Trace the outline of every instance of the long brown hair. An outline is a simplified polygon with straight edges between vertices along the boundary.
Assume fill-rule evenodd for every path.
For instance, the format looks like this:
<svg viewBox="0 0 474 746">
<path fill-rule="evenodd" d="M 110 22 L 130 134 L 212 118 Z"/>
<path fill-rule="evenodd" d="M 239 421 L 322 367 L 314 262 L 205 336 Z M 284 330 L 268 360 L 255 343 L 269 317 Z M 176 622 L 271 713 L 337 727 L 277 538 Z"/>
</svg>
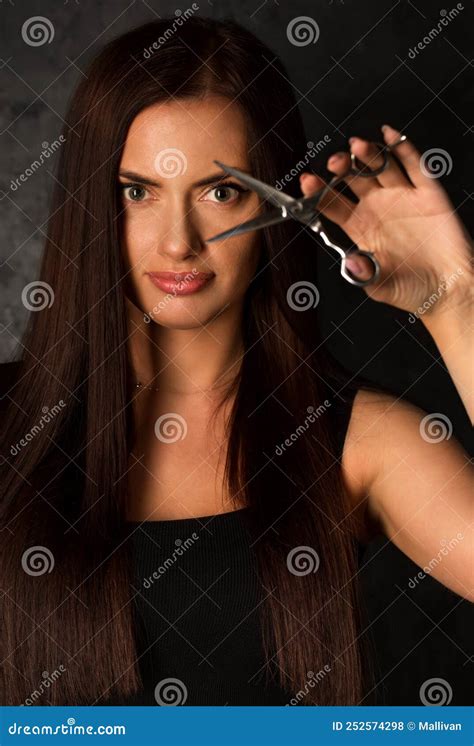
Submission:
<svg viewBox="0 0 474 746">
<path fill-rule="evenodd" d="M 169 33 L 171 21 L 166 19 L 135 29 L 110 43 L 91 64 L 72 99 L 67 115 L 40 279 L 54 296 L 40 312 L 31 313 L 21 348 L 22 361 L 14 384 L 9 391 L 3 430 L 0 503 L 2 616 L 0 684 L 1 705 L 20 705 L 36 687 L 44 672 L 61 671 L 61 677 L 36 704 L 85 705 L 126 696 L 140 689 L 141 679 L 134 625 L 129 528 L 124 518 L 128 461 L 135 434 L 131 413 L 132 377 L 127 348 L 127 319 L 122 281 L 128 272 L 120 252 L 120 210 L 116 186 L 118 166 L 129 126 L 141 109 L 171 97 L 187 98 L 218 93 L 238 102 L 246 114 L 252 172 L 266 183 L 275 183 L 304 157 L 307 147 L 302 121 L 284 67 L 267 47 L 236 22 L 189 17 Z M 300 704 L 347 705 L 360 703 L 364 695 L 365 658 L 361 653 L 356 541 L 337 454 L 331 406 L 313 421 L 310 433 L 297 438 L 276 458 L 274 449 L 316 410 L 346 382 L 320 340 L 315 307 L 303 312 L 287 296 L 302 280 L 310 289 L 318 286 L 314 244 L 293 220 L 262 232 L 262 260 L 246 295 L 243 332 L 246 352 L 236 384 L 237 393 L 229 422 L 229 443 L 226 473 L 233 496 L 245 497 L 259 572 L 267 599 L 261 607 L 263 639 L 269 671 L 290 694 L 308 689 Z M 321 563 L 317 572 L 289 571 L 289 556 L 315 549 Z M 55 413 L 24 448 L 11 449 L 44 417 L 46 409 Z M 308 671 L 328 671 L 322 684 L 307 687 Z M 52 572 L 35 572 L 34 560 L 54 564 Z M 298 179 L 292 179 L 286 191 L 299 193 Z"/>
</svg>

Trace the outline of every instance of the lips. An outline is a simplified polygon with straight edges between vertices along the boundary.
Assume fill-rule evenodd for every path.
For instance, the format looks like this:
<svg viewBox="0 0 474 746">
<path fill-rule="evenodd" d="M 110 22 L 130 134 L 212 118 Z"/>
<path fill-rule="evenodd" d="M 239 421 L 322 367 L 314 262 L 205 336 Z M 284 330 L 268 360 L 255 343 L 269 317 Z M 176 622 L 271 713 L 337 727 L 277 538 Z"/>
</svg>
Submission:
<svg viewBox="0 0 474 746">
<path fill-rule="evenodd" d="M 168 280 L 176 281 L 177 282 L 186 280 L 186 278 L 191 279 L 203 279 L 212 277 L 214 273 L 195 272 L 191 271 L 185 272 L 159 271 L 161 272 L 153 272 L 147 273 L 153 276 Z"/>
<path fill-rule="evenodd" d="M 154 285 L 164 291 L 175 295 L 187 295 L 199 291 L 209 283 L 215 276 L 213 273 L 191 272 L 193 271 L 183 272 L 160 271 L 162 272 L 149 272 L 147 273 Z"/>
</svg>

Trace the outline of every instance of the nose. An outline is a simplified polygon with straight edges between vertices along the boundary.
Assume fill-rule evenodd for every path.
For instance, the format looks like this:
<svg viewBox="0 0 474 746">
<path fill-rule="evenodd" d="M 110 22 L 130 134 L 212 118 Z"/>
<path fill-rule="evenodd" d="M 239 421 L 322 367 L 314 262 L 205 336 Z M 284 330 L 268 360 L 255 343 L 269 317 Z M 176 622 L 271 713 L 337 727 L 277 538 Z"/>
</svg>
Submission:
<svg viewBox="0 0 474 746">
<path fill-rule="evenodd" d="M 157 252 L 172 259 L 175 264 L 186 259 L 192 258 L 204 250 L 205 244 L 197 223 L 197 216 L 193 213 L 193 209 L 188 207 L 181 201 L 174 200 L 160 216 L 160 225 L 157 246 Z"/>
</svg>

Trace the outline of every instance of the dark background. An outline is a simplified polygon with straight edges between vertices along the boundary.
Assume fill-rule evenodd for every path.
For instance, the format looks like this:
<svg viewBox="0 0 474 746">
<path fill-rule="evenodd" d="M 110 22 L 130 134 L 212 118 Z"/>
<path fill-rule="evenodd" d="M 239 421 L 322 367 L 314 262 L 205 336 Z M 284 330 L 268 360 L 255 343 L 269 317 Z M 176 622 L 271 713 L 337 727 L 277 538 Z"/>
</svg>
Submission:
<svg viewBox="0 0 474 746">
<path fill-rule="evenodd" d="M 473 233 L 472 140 L 473 131 L 472 18 L 467 0 L 459 14 L 412 60 L 408 52 L 457 4 L 423 0 L 328 0 L 280 2 L 265 0 L 200 1 L 198 15 L 234 18 L 262 38 L 285 63 L 303 114 L 309 141 L 317 142 L 327 135 L 332 139 L 310 166 L 326 178 L 325 161 L 335 150 L 347 149 L 347 139 L 352 135 L 381 140 L 380 126 L 386 121 L 408 135 L 422 152 L 435 147 L 449 153 L 453 169 L 442 180 L 469 231 Z M 100 0 L 30 1 L 1 0 L 2 152 L 0 208 L 2 223 L 2 273 L 1 362 L 11 359 L 27 318 L 20 296 L 25 284 L 37 278 L 50 194 L 54 179 L 54 156 L 14 192 L 10 181 L 18 177 L 61 132 L 66 104 L 89 59 L 107 41 L 134 26 L 159 17 L 168 17 L 191 6 L 154 0 Z M 420 705 L 419 687 L 430 678 L 444 678 L 453 691 L 452 705 L 469 704 L 468 680 L 472 678 L 472 633 L 468 635 L 470 605 L 428 576 L 411 591 L 407 583 L 420 569 L 386 540 L 380 539 L 366 550 L 362 578 L 378 660 L 378 703 Z M 410 324 L 405 313 L 368 299 L 364 292 L 341 280 L 335 259 L 322 250 L 317 253 L 322 287 L 320 306 L 321 327 L 330 348 L 347 368 L 383 385 L 429 412 L 443 412 L 452 421 L 455 435 L 467 450 L 471 431 L 467 414 L 432 340 L 420 321 Z M 33 47 L 22 41 L 22 23 L 36 14 L 50 19 L 55 31 L 51 43 Z M 286 31 L 292 18 L 309 15 L 321 31 L 316 43 L 298 47 L 289 42 Z"/>
</svg>

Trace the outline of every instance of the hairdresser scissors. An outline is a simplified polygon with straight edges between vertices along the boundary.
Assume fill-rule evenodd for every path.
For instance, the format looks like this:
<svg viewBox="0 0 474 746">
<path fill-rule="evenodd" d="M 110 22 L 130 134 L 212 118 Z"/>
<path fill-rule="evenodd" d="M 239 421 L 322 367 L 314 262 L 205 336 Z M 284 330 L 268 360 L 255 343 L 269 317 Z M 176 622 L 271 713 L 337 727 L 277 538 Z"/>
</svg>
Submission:
<svg viewBox="0 0 474 746">
<path fill-rule="evenodd" d="M 325 194 L 350 175 L 366 178 L 375 177 L 386 169 L 389 164 L 389 151 L 407 138 L 403 134 L 398 140 L 390 145 L 375 143 L 384 161 L 379 168 L 372 170 L 362 163 L 351 152 L 351 165 L 345 173 L 339 176 L 335 176 L 320 190 L 306 198 L 295 198 L 235 168 L 228 166 L 217 160 L 213 161 L 223 170 L 236 178 L 274 206 L 274 208 L 257 217 L 218 234 L 206 240 L 208 243 L 283 222 L 289 219 L 294 219 L 305 225 L 318 235 L 328 247 L 336 251 L 342 257 L 340 273 L 348 282 L 360 287 L 368 285 L 376 281 L 380 274 L 380 264 L 372 252 L 353 247 L 346 249 L 331 241 L 325 231 L 319 216 L 318 206 Z M 348 257 L 361 257 L 369 275 L 368 279 L 361 279 L 355 276 L 345 264 Z"/>
</svg>

